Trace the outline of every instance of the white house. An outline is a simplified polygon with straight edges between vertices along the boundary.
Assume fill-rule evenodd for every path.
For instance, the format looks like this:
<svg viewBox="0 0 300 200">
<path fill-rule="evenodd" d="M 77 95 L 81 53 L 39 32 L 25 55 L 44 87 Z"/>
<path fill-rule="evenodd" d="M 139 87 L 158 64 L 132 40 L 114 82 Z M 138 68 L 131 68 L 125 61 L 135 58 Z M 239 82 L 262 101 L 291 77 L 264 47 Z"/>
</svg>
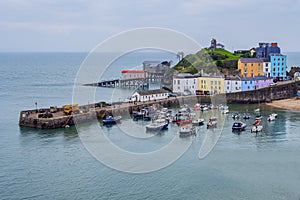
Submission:
<svg viewBox="0 0 300 200">
<path fill-rule="evenodd" d="M 238 92 L 242 91 L 242 82 L 240 77 L 236 76 L 229 76 L 231 77 L 226 77 L 225 80 L 225 92 L 228 93 Z"/>
<path fill-rule="evenodd" d="M 159 90 L 153 90 L 141 91 L 137 91 L 132 94 L 131 99 L 133 101 L 145 102 L 146 101 L 157 100 L 164 99 L 168 98 L 168 93 L 167 91 L 162 89 L 157 89 Z"/>
<path fill-rule="evenodd" d="M 191 95 L 195 95 L 198 85 L 198 76 L 193 75 L 188 73 L 182 73 L 173 77 L 173 92 L 175 93 Z"/>
<path fill-rule="evenodd" d="M 271 67 L 271 63 L 268 61 L 264 61 L 263 64 L 263 70 L 264 76 L 269 77 L 270 77 Z"/>
<path fill-rule="evenodd" d="M 122 78 L 123 80 L 136 79 L 145 79 L 146 77 L 146 72 L 143 70 L 122 70 Z"/>
</svg>

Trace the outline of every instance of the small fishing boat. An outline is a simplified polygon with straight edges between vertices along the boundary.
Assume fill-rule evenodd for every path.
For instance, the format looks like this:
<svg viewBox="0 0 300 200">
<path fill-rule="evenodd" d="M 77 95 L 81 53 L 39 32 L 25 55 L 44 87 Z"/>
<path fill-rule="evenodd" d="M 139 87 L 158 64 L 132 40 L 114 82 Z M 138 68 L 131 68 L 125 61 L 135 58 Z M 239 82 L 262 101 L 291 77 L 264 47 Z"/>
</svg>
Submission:
<svg viewBox="0 0 300 200">
<path fill-rule="evenodd" d="M 192 122 L 192 124 L 196 126 L 200 126 L 204 125 L 204 119 L 193 119 Z"/>
<path fill-rule="evenodd" d="M 208 122 L 207 124 L 207 128 L 216 128 L 217 126 L 217 118 L 215 117 L 211 117 Z"/>
<path fill-rule="evenodd" d="M 164 120 L 165 121 L 156 120 L 150 124 L 146 125 L 145 128 L 146 126 L 146 131 L 159 131 L 164 130 L 168 128 L 168 124 L 169 124 L 168 122 Z"/>
<path fill-rule="evenodd" d="M 253 111 L 256 113 L 260 113 L 260 108 L 258 108 Z"/>
<path fill-rule="evenodd" d="M 200 104 L 198 103 L 197 102 L 194 106 L 194 110 L 199 110 L 200 108 Z"/>
<path fill-rule="evenodd" d="M 103 119 L 102 123 L 103 121 L 103 125 L 111 124 L 115 124 L 119 122 L 120 122 L 120 121 L 122 117 L 120 116 L 118 116 L 114 117 L 110 115 L 108 116 L 104 119 Z"/>
<path fill-rule="evenodd" d="M 222 114 L 228 114 L 229 112 L 229 110 L 228 109 L 224 109 L 223 111 L 222 109 Z"/>
<path fill-rule="evenodd" d="M 234 122 L 232 127 L 232 131 L 244 131 L 246 127 L 246 123 L 239 121 L 235 122 Z"/>
<path fill-rule="evenodd" d="M 267 119 L 267 121 L 274 121 L 276 119 L 277 115 L 271 114 L 270 114 Z"/>
<path fill-rule="evenodd" d="M 239 119 L 240 117 L 241 116 L 237 113 L 233 113 L 232 116 L 233 119 L 236 120 L 234 119 Z"/>
<path fill-rule="evenodd" d="M 195 135 L 196 133 L 196 128 L 191 124 L 187 124 L 180 126 L 179 135 L 182 137 L 190 136 L 191 135 Z"/>
<path fill-rule="evenodd" d="M 201 111 L 207 111 L 209 109 L 206 104 L 204 104 L 200 106 Z"/>
<path fill-rule="evenodd" d="M 270 118 L 270 116 L 275 119 L 279 116 L 278 115 L 277 113 L 273 113 L 269 115 Z"/>
<path fill-rule="evenodd" d="M 251 117 L 252 116 L 248 113 L 244 113 L 243 115 L 243 119 L 250 119 Z"/>
<path fill-rule="evenodd" d="M 251 132 L 257 132 L 255 133 L 260 132 L 261 132 L 263 128 L 263 126 L 261 125 L 256 125 L 258 126 L 253 126 L 251 130 Z"/>
</svg>

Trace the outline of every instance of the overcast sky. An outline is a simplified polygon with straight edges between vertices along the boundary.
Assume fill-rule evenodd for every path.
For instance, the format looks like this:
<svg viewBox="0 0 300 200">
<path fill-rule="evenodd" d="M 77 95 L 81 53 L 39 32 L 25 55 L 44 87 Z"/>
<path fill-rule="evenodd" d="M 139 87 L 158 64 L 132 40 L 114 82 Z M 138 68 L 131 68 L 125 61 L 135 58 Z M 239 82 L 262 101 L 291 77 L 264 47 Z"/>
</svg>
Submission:
<svg viewBox="0 0 300 200">
<path fill-rule="evenodd" d="M 300 15 L 300 0 L 183 0 L 92 0 L 0 0 L 0 51 L 4 52 L 9 51 L 90 51 L 99 43 L 112 36 L 126 30 L 144 27 L 159 27 L 173 29 L 194 38 L 202 46 L 208 46 L 212 36 L 225 45 L 228 50 L 247 49 L 256 46 L 259 41 L 278 42 L 283 51 L 300 51 L 300 27 L 299 23 Z"/>
</svg>

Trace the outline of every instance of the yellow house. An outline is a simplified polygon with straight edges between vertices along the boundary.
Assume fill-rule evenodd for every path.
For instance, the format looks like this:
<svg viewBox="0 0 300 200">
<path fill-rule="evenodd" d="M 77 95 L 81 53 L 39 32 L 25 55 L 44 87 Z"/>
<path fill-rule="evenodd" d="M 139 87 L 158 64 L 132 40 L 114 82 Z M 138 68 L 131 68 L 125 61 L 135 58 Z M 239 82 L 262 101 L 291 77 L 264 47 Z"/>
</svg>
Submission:
<svg viewBox="0 0 300 200">
<path fill-rule="evenodd" d="M 207 94 L 208 91 L 211 94 L 216 94 L 225 93 L 225 79 L 222 77 L 204 76 L 200 77 L 198 77 L 198 94 Z"/>
<path fill-rule="evenodd" d="M 241 76 L 242 77 L 247 77 L 249 78 L 257 76 L 264 76 L 263 65 L 263 60 L 262 60 L 258 58 L 240 58 L 238 61 L 238 69 L 240 70 Z"/>
</svg>

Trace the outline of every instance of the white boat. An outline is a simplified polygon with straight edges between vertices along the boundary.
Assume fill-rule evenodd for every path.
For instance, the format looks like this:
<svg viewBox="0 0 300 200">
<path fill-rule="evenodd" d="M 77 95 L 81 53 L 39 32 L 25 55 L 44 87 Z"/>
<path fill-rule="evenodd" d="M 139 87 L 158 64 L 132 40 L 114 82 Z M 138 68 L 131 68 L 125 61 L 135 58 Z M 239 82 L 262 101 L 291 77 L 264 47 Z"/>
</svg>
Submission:
<svg viewBox="0 0 300 200">
<path fill-rule="evenodd" d="M 277 117 L 278 115 L 275 113 L 273 113 L 269 115 L 267 119 L 269 121 L 274 121 Z"/>
<path fill-rule="evenodd" d="M 271 113 L 273 114 L 269 114 L 275 117 L 276 119 L 278 116 L 278 114 L 276 113 Z"/>
<path fill-rule="evenodd" d="M 229 110 L 228 109 L 224 109 L 223 111 L 222 109 L 222 114 L 228 114 L 229 112 Z"/>
<path fill-rule="evenodd" d="M 233 113 L 232 116 L 233 119 L 236 120 L 234 119 L 239 119 L 240 117 L 241 116 L 237 113 Z"/>
<path fill-rule="evenodd" d="M 159 131 L 164 130 L 168 128 L 168 124 L 165 120 L 164 122 L 154 121 L 154 122 L 145 126 L 146 127 L 146 131 Z"/>
<path fill-rule="evenodd" d="M 253 111 L 256 113 L 260 113 L 260 108 L 258 108 Z"/>
<path fill-rule="evenodd" d="M 257 132 L 255 133 L 260 132 L 261 132 L 263 128 L 263 126 L 261 125 L 256 125 L 258 126 L 253 126 L 251 130 L 251 132 Z"/>
<path fill-rule="evenodd" d="M 216 117 L 211 117 L 209 120 L 208 124 L 207 122 L 207 128 L 216 128 L 217 126 L 217 118 Z"/>
<path fill-rule="evenodd" d="M 192 124 L 196 126 L 200 126 L 204 125 L 204 119 L 193 119 L 192 122 Z"/>
<path fill-rule="evenodd" d="M 180 125 L 179 135 L 182 136 L 186 136 L 195 135 L 196 133 L 196 128 L 191 124 L 186 124 L 181 126 Z"/>
</svg>

